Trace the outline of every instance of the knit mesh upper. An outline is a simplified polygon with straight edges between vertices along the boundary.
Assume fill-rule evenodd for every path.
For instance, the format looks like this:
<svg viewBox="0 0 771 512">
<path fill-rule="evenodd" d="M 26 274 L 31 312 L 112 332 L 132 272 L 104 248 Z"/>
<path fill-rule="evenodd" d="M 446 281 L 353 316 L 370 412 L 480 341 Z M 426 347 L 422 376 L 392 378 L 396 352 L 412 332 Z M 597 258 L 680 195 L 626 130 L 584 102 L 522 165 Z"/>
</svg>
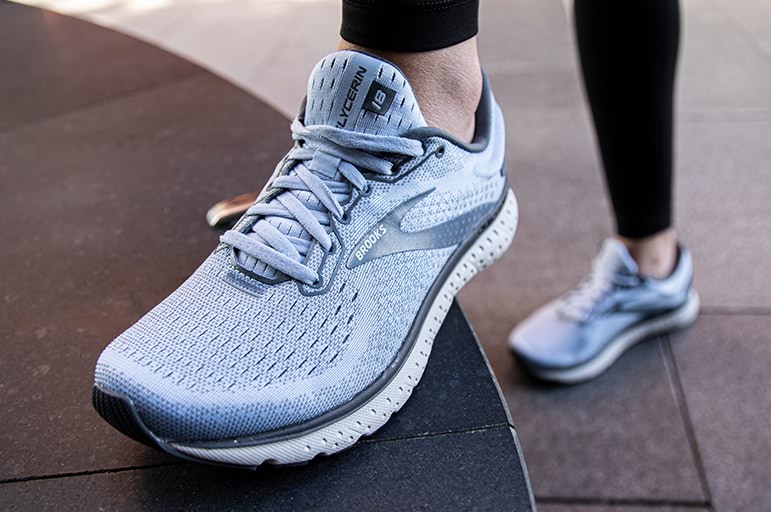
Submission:
<svg viewBox="0 0 771 512">
<path fill-rule="evenodd" d="M 97 363 L 96 382 L 134 399 L 138 412 L 154 433 L 177 440 L 218 439 L 260 432 L 311 419 L 351 399 L 382 373 L 399 349 L 413 319 L 433 278 L 439 272 L 452 249 L 404 253 L 374 261 L 368 272 L 341 271 L 329 293 L 304 297 L 295 281 L 266 286 L 229 269 L 229 251 L 221 249 L 212 254 L 182 286 L 111 344 Z M 404 280 L 398 289 L 392 283 Z"/>
</svg>

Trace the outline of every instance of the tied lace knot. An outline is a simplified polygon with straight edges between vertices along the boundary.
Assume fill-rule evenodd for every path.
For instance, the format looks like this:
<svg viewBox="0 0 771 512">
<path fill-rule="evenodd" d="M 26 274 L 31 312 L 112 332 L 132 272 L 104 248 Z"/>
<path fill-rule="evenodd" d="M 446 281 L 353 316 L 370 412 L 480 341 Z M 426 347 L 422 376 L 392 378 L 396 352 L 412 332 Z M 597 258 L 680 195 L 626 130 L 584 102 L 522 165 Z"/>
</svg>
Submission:
<svg viewBox="0 0 771 512">
<path fill-rule="evenodd" d="M 265 203 L 260 199 L 246 211 L 246 216 L 257 217 L 246 232 L 230 229 L 219 238 L 222 242 L 292 278 L 308 285 L 318 283 L 318 273 L 303 263 L 314 239 L 326 252 L 332 248 L 332 240 L 329 234 L 332 219 L 341 220 L 345 213 L 342 205 L 354 189 L 363 192 L 368 185 L 362 170 L 382 175 L 391 175 L 393 163 L 382 156 L 387 154 L 415 157 L 424 153 L 421 141 L 405 137 L 377 135 L 355 132 L 324 125 L 305 126 L 296 118 L 291 125 L 293 139 L 299 142 L 287 155 L 286 159 L 289 163 L 283 172 L 272 180 L 265 196 L 269 198 Z M 280 230 L 270 222 L 271 218 L 288 220 L 304 229 L 310 239 L 300 237 Z"/>
</svg>

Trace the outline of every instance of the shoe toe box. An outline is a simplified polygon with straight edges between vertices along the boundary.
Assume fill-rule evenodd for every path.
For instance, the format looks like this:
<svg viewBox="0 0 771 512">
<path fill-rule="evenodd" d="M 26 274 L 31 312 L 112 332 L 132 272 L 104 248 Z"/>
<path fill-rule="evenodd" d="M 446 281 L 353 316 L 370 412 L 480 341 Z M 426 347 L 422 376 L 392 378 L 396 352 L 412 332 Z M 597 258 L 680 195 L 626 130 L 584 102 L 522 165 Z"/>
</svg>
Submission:
<svg viewBox="0 0 771 512">
<path fill-rule="evenodd" d="M 97 389 L 122 398 L 131 406 L 141 422 L 155 437 L 167 441 L 196 441 L 222 439 L 247 434 L 254 425 L 245 425 L 242 419 L 247 413 L 245 404 L 234 395 L 224 396 L 221 392 L 199 393 L 195 386 L 190 386 L 190 382 L 164 371 L 163 367 L 155 361 L 148 361 L 147 366 L 140 363 L 118 350 L 108 347 L 99 358 L 95 373 L 95 385 Z"/>
<path fill-rule="evenodd" d="M 560 315 L 558 302 L 554 301 L 542 307 L 520 323 L 511 333 L 509 337 L 509 347 L 524 364 L 544 368 L 567 368 L 580 363 L 585 358 L 588 347 L 585 331 L 579 323 Z"/>
</svg>

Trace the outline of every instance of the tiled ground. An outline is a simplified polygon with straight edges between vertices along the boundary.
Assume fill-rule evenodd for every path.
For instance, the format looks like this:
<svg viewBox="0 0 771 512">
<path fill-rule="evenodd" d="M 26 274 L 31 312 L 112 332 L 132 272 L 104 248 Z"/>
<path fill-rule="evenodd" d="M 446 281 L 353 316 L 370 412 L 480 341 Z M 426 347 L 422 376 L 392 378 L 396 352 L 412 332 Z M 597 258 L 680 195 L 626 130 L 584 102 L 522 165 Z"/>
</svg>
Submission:
<svg viewBox="0 0 771 512">
<path fill-rule="evenodd" d="M 509 329 L 537 306 L 580 280 L 600 240 L 611 230 L 590 122 L 583 102 L 569 20 L 560 0 L 483 0 L 481 54 L 508 121 L 509 174 L 522 206 L 521 231 L 505 259 L 471 283 L 460 298 L 487 352 L 517 423 L 541 509 L 550 512 L 685 510 L 751 511 L 771 509 L 769 408 L 768 388 L 771 383 L 771 202 L 771 4 L 766 0 L 687 0 L 683 3 L 684 33 L 680 71 L 678 141 L 678 226 L 684 240 L 694 251 L 704 310 L 701 321 L 688 333 L 658 339 L 632 350 L 606 375 L 589 384 L 570 388 L 543 387 L 525 378 L 507 355 L 503 341 Z M 316 60 L 334 46 L 339 17 L 337 0 L 103 0 L 26 0 L 32 3 L 66 11 L 130 32 L 205 65 L 278 107 L 286 116 L 292 116 L 303 93 L 305 76 Z M 53 99 L 41 116 L 78 100 L 76 93 Z M 183 83 L 187 72 L 184 68 L 163 71 Z M 217 171 L 227 174 L 227 161 Z"/>
</svg>

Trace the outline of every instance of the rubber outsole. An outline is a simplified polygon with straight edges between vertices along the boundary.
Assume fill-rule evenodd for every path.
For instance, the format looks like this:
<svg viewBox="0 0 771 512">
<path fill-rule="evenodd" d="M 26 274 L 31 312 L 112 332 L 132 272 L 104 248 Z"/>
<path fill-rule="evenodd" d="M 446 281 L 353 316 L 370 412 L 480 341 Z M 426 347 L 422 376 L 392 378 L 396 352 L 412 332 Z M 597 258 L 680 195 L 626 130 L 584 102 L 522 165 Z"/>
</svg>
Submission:
<svg viewBox="0 0 771 512">
<path fill-rule="evenodd" d="M 242 447 L 237 440 L 232 440 L 232 446 L 212 448 L 165 441 L 154 435 L 144 424 L 128 398 L 98 387 L 94 387 L 94 407 L 105 420 L 127 436 L 181 458 L 220 465 L 254 468 L 263 464 L 290 465 L 307 462 L 320 455 L 331 455 L 353 446 L 360 437 L 371 435 L 387 422 L 391 415 L 401 409 L 422 377 L 434 340 L 455 296 L 468 281 L 495 261 L 508 249 L 514 237 L 518 221 L 518 206 L 513 192 L 509 189 L 503 204 L 497 214 L 456 263 L 436 295 L 410 352 L 397 372 L 384 388 L 360 407 L 338 420 L 311 431 L 300 433 L 288 439 Z"/>
<path fill-rule="evenodd" d="M 546 381 L 564 384 L 574 384 L 584 382 L 592 379 L 603 373 L 609 368 L 628 350 L 638 343 L 653 336 L 689 327 L 695 322 L 698 316 L 700 305 L 700 300 L 696 290 L 691 290 L 685 303 L 681 306 L 674 310 L 638 324 L 624 331 L 606 345 L 601 352 L 591 359 L 582 364 L 563 369 L 547 367 L 541 367 L 521 357 L 512 349 L 515 355 L 521 362 L 526 371 L 535 377 Z"/>
<path fill-rule="evenodd" d="M 132 403 L 125 397 L 121 395 L 115 394 L 98 386 L 94 386 L 92 394 L 92 403 L 94 408 L 102 418 L 117 430 L 127 436 L 146 445 L 153 447 L 158 447 L 156 443 L 150 435 L 142 423 Z"/>
</svg>

